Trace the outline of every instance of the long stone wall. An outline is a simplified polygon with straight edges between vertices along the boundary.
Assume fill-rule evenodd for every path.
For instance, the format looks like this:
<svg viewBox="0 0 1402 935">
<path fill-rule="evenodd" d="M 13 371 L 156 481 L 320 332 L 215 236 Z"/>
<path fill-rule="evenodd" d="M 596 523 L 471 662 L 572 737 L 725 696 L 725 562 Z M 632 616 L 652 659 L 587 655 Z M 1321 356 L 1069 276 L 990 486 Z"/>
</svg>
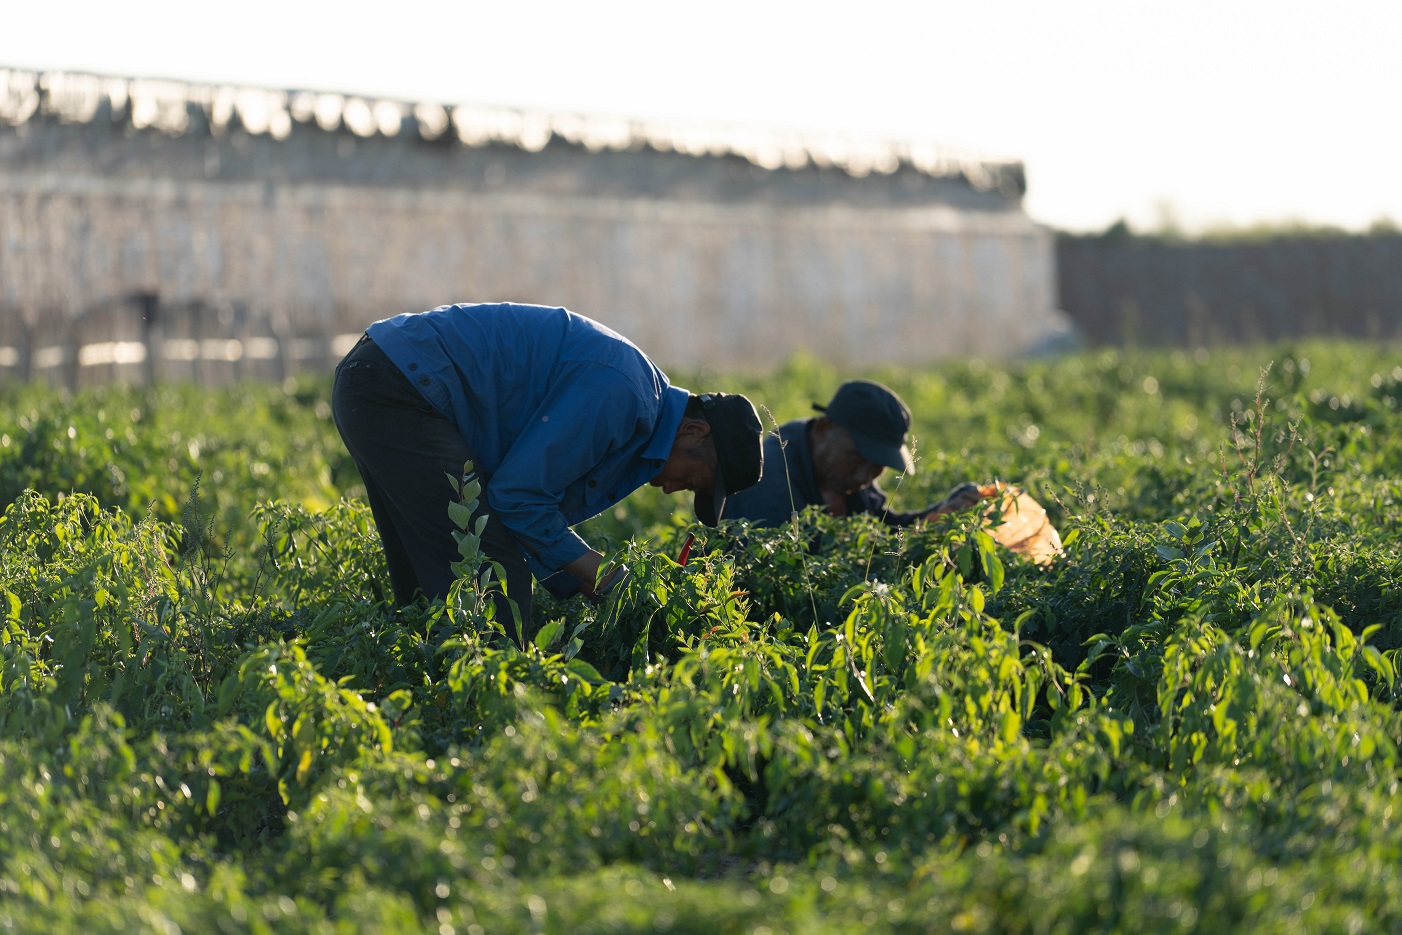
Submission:
<svg viewBox="0 0 1402 935">
<path fill-rule="evenodd" d="M 1402 236 L 1394 234 L 1369 237 L 1306 238 L 1284 237 L 1253 243 L 1176 243 L 1137 239 L 1069 238 L 1058 244 L 1059 305 L 1093 343 L 1199 347 L 1219 343 L 1268 341 L 1307 336 L 1338 336 L 1369 339 L 1402 340 Z"/>
<path fill-rule="evenodd" d="M 765 168 L 731 155 L 701 157 L 634 146 L 600 151 L 548 140 L 534 151 L 495 142 L 473 148 L 408 138 L 368 138 L 318 128 L 276 136 L 234 129 L 221 135 L 133 130 L 127 117 L 70 121 L 33 116 L 0 128 L 0 347 L 25 348 L 30 372 L 41 347 L 104 341 L 118 347 L 160 339 L 186 357 L 234 337 L 261 349 L 354 333 L 376 318 L 457 301 L 513 300 L 566 305 L 624 332 L 666 367 L 765 367 L 801 349 L 850 365 L 919 364 L 959 355 L 1005 356 L 1025 352 L 1056 330 L 1051 235 L 1028 219 L 995 171 L 977 186 L 964 171 L 950 176 L 897 161 L 890 171 L 856 175 L 832 165 Z M 80 366 L 74 351 L 45 358 L 44 366 Z M 121 349 L 88 357 L 121 368 Z"/>
</svg>

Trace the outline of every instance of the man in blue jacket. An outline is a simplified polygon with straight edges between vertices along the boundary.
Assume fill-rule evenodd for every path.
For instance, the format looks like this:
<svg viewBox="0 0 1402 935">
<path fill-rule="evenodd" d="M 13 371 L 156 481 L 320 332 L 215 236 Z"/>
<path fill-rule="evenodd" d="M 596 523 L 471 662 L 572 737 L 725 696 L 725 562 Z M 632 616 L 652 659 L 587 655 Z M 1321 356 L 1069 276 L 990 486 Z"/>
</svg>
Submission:
<svg viewBox="0 0 1402 935">
<path fill-rule="evenodd" d="M 817 505 L 833 516 L 863 513 L 874 515 L 890 526 L 910 526 L 940 514 L 971 507 L 981 498 L 976 484 L 960 484 L 943 500 L 917 511 L 900 512 L 887 509 L 887 497 L 876 481 L 886 467 L 909 475 L 915 468 L 906 440 L 912 417 L 904 402 L 886 386 L 870 381 L 852 381 L 842 384 L 826 406 L 813 404 L 820 416 L 787 422 L 764 438 L 765 471 L 761 481 L 729 499 L 726 518 L 749 520 L 757 526 L 778 526 L 808 506 Z"/>
<path fill-rule="evenodd" d="M 444 475 L 458 476 L 469 459 L 483 484 L 480 507 L 489 517 L 482 539 L 484 553 L 504 566 L 506 595 L 516 603 L 529 637 L 532 575 L 546 580 L 556 594 L 579 591 L 593 599 L 613 581 L 598 579 L 602 556 L 570 528 L 614 505 L 647 482 L 668 492 L 693 491 L 698 519 L 714 526 L 729 496 L 759 481 L 762 470 L 761 426 L 753 405 L 742 395 L 694 394 L 675 386 L 633 343 L 602 325 L 566 309 L 517 304 L 463 304 L 376 321 L 337 367 L 331 403 L 337 427 L 361 475 L 385 552 L 396 602 L 406 604 L 421 594 L 437 600 L 447 595 L 458 554 L 446 506 L 454 493 Z"/>
</svg>

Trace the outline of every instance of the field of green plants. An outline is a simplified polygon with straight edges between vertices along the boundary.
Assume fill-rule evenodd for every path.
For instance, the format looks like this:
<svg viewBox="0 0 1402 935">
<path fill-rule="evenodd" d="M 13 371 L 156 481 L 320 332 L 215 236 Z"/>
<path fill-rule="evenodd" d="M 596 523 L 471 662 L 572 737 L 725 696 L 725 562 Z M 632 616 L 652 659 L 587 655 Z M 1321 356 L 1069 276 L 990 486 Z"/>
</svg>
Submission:
<svg viewBox="0 0 1402 935">
<path fill-rule="evenodd" d="M 685 500 L 645 489 L 583 530 L 633 575 L 603 606 L 538 597 L 539 644 L 521 651 L 497 636 L 466 533 L 462 578 L 449 604 L 394 610 L 372 522 L 328 413 L 329 379 L 217 390 L 171 387 L 62 391 L 0 385 L 0 928 L 7 931 L 583 933 L 1118 932 L 1402 932 L 1402 708 L 1402 356 L 1396 346 L 1304 343 L 1193 353 L 1094 351 L 1056 360 L 866 373 L 896 388 L 913 408 L 919 474 L 886 484 L 899 508 L 926 504 L 964 480 L 1017 482 L 1047 505 L 1067 548 L 1044 570 L 1000 549 L 972 513 L 896 534 L 869 520 L 805 516 L 782 530 L 694 527 Z M 779 422 L 807 414 L 850 374 L 799 358 L 769 376 L 672 374 L 681 385 L 746 391 Z M 673 561 L 689 532 L 698 536 L 688 564 Z"/>
</svg>

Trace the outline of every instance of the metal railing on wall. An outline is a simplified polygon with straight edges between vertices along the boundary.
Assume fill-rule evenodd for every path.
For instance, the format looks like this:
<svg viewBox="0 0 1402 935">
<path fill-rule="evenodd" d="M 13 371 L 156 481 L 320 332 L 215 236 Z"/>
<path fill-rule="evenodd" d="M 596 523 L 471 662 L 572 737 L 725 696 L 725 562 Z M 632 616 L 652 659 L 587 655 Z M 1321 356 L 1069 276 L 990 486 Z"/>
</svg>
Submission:
<svg viewBox="0 0 1402 935">
<path fill-rule="evenodd" d="M 140 293 L 101 303 L 76 316 L 49 310 L 29 311 L 0 307 L 0 380 L 43 383 L 72 389 L 115 382 L 142 383 L 185 381 L 216 386 L 242 380 L 282 380 L 300 373 L 329 372 L 361 335 L 330 327 L 322 333 L 295 332 L 286 325 L 286 317 L 251 311 L 239 302 L 188 301 L 165 304 L 152 294 Z"/>
</svg>

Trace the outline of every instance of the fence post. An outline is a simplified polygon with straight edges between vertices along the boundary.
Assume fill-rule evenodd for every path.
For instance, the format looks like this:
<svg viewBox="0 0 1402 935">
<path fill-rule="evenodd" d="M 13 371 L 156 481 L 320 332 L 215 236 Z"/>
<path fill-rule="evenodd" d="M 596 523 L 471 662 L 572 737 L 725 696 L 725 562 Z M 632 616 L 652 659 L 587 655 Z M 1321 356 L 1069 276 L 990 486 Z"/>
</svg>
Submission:
<svg viewBox="0 0 1402 935">
<path fill-rule="evenodd" d="M 270 329 L 277 342 L 276 371 L 276 377 L 280 385 L 286 381 L 293 368 L 289 357 L 293 349 L 293 334 L 286 313 L 274 313 L 269 320 Z"/>
<path fill-rule="evenodd" d="M 158 293 L 142 291 L 130 294 L 129 298 L 139 310 L 141 314 L 141 335 L 146 350 L 142 368 L 144 384 L 148 386 L 152 385 L 158 380 L 160 359 L 164 351 L 164 325 L 160 317 Z"/>
<path fill-rule="evenodd" d="M 35 339 L 34 328 L 27 318 L 21 315 L 17 351 L 18 355 L 17 368 L 18 378 L 21 383 L 28 383 L 33 379 L 34 367 Z"/>
</svg>

